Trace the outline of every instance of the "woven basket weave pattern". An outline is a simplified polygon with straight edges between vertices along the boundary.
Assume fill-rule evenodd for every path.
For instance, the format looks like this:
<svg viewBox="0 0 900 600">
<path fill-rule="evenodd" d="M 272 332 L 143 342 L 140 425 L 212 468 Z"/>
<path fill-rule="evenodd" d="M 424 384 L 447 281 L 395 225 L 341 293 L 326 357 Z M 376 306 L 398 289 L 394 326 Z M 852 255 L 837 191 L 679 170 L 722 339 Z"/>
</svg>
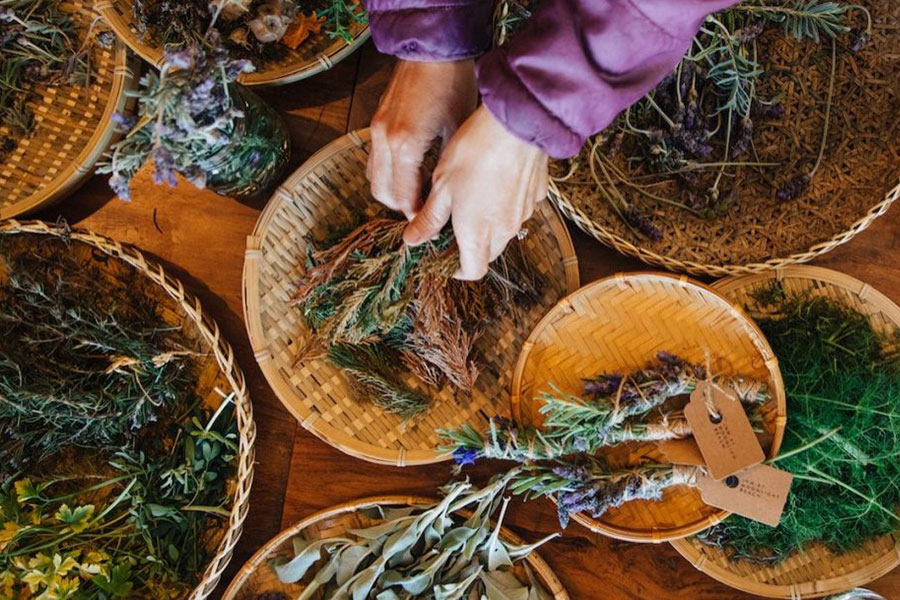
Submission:
<svg viewBox="0 0 900 600">
<path fill-rule="evenodd" d="M 251 343 L 262 368 L 277 395 L 305 427 L 329 443 L 354 456 L 382 463 L 399 465 L 435 462 L 444 458 L 434 449 L 440 444 L 435 429 L 469 423 L 480 429 L 486 426 L 488 416 L 507 413 L 509 381 L 521 344 L 534 324 L 561 297 L 578 286 L 578 271 L 573 249 L 562 221 L 548 203 L 543 204 L 537 217 L 525 225 L 530 231 L 521 244 L 532 266 L 547 282 L 540 303 L 516 319 L 512 315 L 488 326 L 476 346 L 483 351 L 482 372 L 471 400 L 455 400 L 449 390 L 443 390 L 425 416 L 405 425 L 402 420 L 356 398 L 343 373 L 322 359 L 295 363 L 297 343 L 308 335 L 298 309 L 288 303 L 305 265 L 307 238 L 325 239 L 333 230 L 350 226 L 361 213 L 370 216 L 382 209 L 370 198 L 365 169 L 368 153 L 368 132 L 358 132 L 339 140 L 321 151 L 281 186 L 261 217 L 253 236 L 249 237 L 244 277 L 245 311 Z"/>
<path fill-rule="evenodd" d="M 778 451 L 785 422 L 783 387 L 775 358 L 758 328 L 737 309 L 707 287 L 680 277 L 649 273 L 616 276 L 590 284 L 560 302 L 535 328 L 520 356 L 513 383 L 514 414 L 519 421 L 537 425 L 541 424 L 539 392 L 550 391 L 551 382 L 565 392 L 580 394 L 584 378 L 603 372 L 626 373 L 646 366 L 659 351 L 668 351 L 694 363 L 704 364 L 709 353 L 713 373 L 743 375 L 763 381 L 774 391 L 773 398 L 764 408 L 765 426 L 771 437 L 770 454 Z M 634 501 L 607 512 L 600 520 L 577 514 L 575 519 L 592 530 L 626 541 L 660 542 L 690 535 L 719 522 L 727 513 L 704 504 L 696 490 L 685 486 L 667 489 L 661 502 Z M 625 468 L 642 461 L 668 462 L 653 444 L 624 444 L 601 452 L 613 468 Z"/>
<path fill-rule="evenodd" d="M 110 48 L 105 49 L 95 45 L 91 52 L 91 82 L 86 86 L 72 84 L 36 88 L 34 99 L 27 103 L 34 114 L 35 126 L 32 134 L 18 141 L 18 147 L 8 155 L 0 170 L 0 219 L 12 218 L 57 200 L 72 191 L 86 179 L 115 134 L 115 126 L 111 119 L 113 113 L 124 108 L 126 104 L 125 92 L 134 88 L 134 65 L 124 44 L 118 41 Z M 60 9 L 72 15 L 82 41 L 96 15 L 91 1 L 74 0 L 60 3 Z M 5 128 L 0 127 L 0 133 L 5 133 Z"/>
<path fill-rule="evenodd" d="M 240 83 L 250 86 L 279 85 L 297 81 L 331 68 L 335 64 L 350 54 L 368 39 L 369 31 L 367 25 L 353 24 L 350 29 L 354 39 L 348 43 L 341 39 L 332 38 L 325 32 L 313 33 L 295 50 L 289 49 L 278 61 L 269 61 L 255 72 L 243 75 L 239 78 Z M 134 24 L 133 9 L 133 0 L 98 0 L 97 6 L 104 18 L 124 42 L 135 52 L 145 60 L 158 67 L 164 61 L 163 48 L 152 46 L 142 40 Z"/>
<path fill-rule="evenodd" d="M 895 534 L 873 540 L 858 550 L 835 556 L 822 545 L 815 545 L 775 565 L 757 565 L 745 561 L 731 562 L 723 551 L 706 545 L 694 539 L 673 541 L 674 548 L 699 569 L 722 582 L 739 589 L 763 596 L 796 600 L 826 596 L 869 583 L 900 565 L 900 536 Z M 719 282 L 714 286 L 719 292 L 736 302 L 752 306 L 751 296 L 754 291 L 766 287 L 777 278 L 789 295 L 808 293 L 829 298 L 869 316 L 873 329 L 890 335 L 900 329 L 900 307 L 867 284 L 838 272 L 815 267 L 793 266 L 770 273 L 731 278 Z"/>
<path fill-rule="evenodd" d="M 37 221 L 20 221 L 11 220 L 0 223 L 0 235 L 31 234 L 75 243 L 73 252 L 78 251 L 78 243 L 116 259 L 103 268 L 111 276 L 132 268 L 147 280 L 148 291 L 161 305 L 164 319 L 171 324 L 177 325 L 203 361 L 197 368 L 198 381 L 196 392 L 208 404 L 214 406 L 221 402 L 222 394 L 233 395 L 239 438 L 239 450 L 236 475 L 231 486 L 233 500 L 227 525 L 219 531 L 209 532 L 211 548 L 215 548 L 215 553 L 198 584 L 186 600 L 204 600 L 214 591 L 223 572 L 230 560 L 249 508 L 249 497 L 253 476 L 254 448 L 256 429 L 243 375 L 237 366 L 231 346 L 222 338 L 217 324 L 206 316 L 199 301 L 188 294 L 181 283 L 167 274 L 161 266 L 148 260 L 136 249 L 100 235 Z"/>
<path fill-rule="evenodd" d="M 365 499 L 334 507 L 314 514 L 281 533 L 266 544 L 242 567 L 223 596 L 223 600 L 255 600 L 258 594 L 268 592 L 282 592 L 294 598 L 304 589 L 302 584 L 283 584 L 267 565 L 268 561 L 277 556 L 291 557 L 292 539 L 299 536 L 309 541 L 344 535 L 348 529 L 364 528 L 378 523 L 365 515 L 360 511 L 377 506 L 401 506 L 429 504 L 434 501 L 423 498 L 396 496 L 386 496 Z M 533 552 L 526 559 L 537 579 L 551 595 L 554 600 L 569 600 L 569 596 L 551 569 L 537 553 Z M 501 528 L 501 538 L 516 545 L 523 542 L 505 528 Z M 517 576 L 525 575 L 521 569 L 516 569 Z M 315 598 L 324 600 L 321 593 Z"/>
</svg>

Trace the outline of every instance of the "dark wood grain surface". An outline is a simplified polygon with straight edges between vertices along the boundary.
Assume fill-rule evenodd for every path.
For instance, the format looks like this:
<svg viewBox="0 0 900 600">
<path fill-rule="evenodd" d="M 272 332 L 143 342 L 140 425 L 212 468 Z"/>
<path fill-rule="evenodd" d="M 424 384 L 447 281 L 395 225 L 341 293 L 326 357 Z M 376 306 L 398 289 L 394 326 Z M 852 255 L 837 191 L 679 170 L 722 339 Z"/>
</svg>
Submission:
<svg viewBox="0 0 900 600">
<path fill-rule="evenodd" d="M 345 456 L 303 430 L 270 391 L 253 358 L 244 327 L 241 300 L 241 277 L 246 236 L 251 232 L 265 201 L 240 203 L 182 183 L 176 188 L 154 186 L 145 172 L 135 182 L 133 200 L 127 204 L 114 198 L 102 177 L 95 177 L 62 204 L 36 215 L 51 222 L 59 218 L 134 245 L 160 260 L 199 298 L 232 344 L 247 378 L 258 428 L 257 461 L 249 517 L 225 581 L 254 551 L 284 527 L 319 509 L 365 496 L 393 493 L 432 495 L 451 475 L 449 465 L 399 469 L 373 465 Z M 681 558 L 669 545 L 638 545 L 614 541 L 591 533 L 573 524 L 563 536 L 540 551 L 557 573 L 575 600 L 737 600 L 751 598 L 709 579 Z M 370 44 L 328 72 L 295 84 L 261 91 L 262 95 L 286 116 L 294 144 L 292 167 L 298 166 L 322 146 L 349 131 L 367 126 L 389 77 L 393 60 L 378 54 Z M 814 264 L 841 270 L 875 286 L 894 300 L 900 302 L 900 221 L 895 209 L 863 235 Z M 577 231 L 572 230 L 584 283 L 621 271 L 647 269 L 640 262 L 622 257 Z M 510 507 L 509 525 L 524 538 L 532 541 L 558 528 L 553 507 L 546 501 Z M 870 586 L 891 600 L 900 598 L 900 571 L 895 571 Z M 473 472 L 475 481 L 486 479 L 494 465 L 484 465 Z"/>
</svg>

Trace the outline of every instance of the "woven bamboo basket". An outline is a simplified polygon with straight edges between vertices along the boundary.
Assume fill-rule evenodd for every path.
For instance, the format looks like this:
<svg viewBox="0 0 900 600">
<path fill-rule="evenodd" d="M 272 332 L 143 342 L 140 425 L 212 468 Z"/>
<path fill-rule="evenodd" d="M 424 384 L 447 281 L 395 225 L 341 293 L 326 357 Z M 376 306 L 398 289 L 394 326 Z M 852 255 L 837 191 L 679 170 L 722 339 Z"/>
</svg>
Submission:
<svg viewBox="0 0 900 600">
<path fill-rule="evenodd" d="M 97 265 L 116 285 L 139 285 L 145 295 L 159 303 L 163 318 L 172 325 L 180 328 L 183 336 L 197 354 L 195 365 L 198 375 L 196 394 L 211 408 L 219 407 L 224 396 L 234 401 L 239 438 L 239 451 L 234 477 L 229 483 L 233 499 L 227 524 L 218 531 L 209 532 L 208 549 L 215 554 L 202 574 L 198 574 L 199 583 L 183 600 L 203 600 L 213 593 L 238 541 L 249 507 L 249 496 L 253 477 L 254 447 L 256 429 L 243 375 L 236 363 L 231 346 L 222 338 L 218 325 L 205 314 L 199 301 L 186 292 L 181 282 L 169 275 L 160 265 L 149 260 L 137 249 L 98 234 L 43 222 L 8 220 L 0 224 L 0 236 L 28 236 L 28 247 L 47 254 L 69 253 L 80 261 Z M 134 272 L 138 274 L 137 280 L 133 279 Z"/>
<path fill-rule="evenodd" d="M 322 359 L 297 363 L 295 356 L 306 331 L 299 311 L 288 302 L 303 271 L 309 237 L 323 240 L 332 230 L 349 226 L 358 215 L 372 216 L 382 209 L 371 197 L 365 173 L 369 146 L 368 129 L 342 137 L 318 152 L 276 191 L 248 240 L 243 281 L 245 319 L 254 352 L 262 370 L 275 393 L 306 429 L 345 453 L 377 463 L 401 466 L 437 462 L 449 458 L 436 450 L 440 443 L 435 430 L 469 423 L 478 429 L 485 427 L 490 417 L 507 412 L 510 376 L 521 346 L 531 328 L 561 297 L 578 287 L 577 259 L 565 226 L 551 205 L 544 202 L 526 228 L 530 231 L 521 243 L 528 260 L 547 283 L 540 301 L 518 320 L 508 316 L 489 326 L 477 343 L 484 356 L 482 372 L 471 400 L 458 404 L 449 390 L 444 390 L 426 415 L 410 423 L 355 398 L 343 373 Z"/>
<path fill-rule="evenodd" d="M 567 164 L 553 165 L 558 180 L 551 185 L 551 198 L 560 210 L 582 230 L 617 251 L 669 270 L 713 277 L 758 273 L 812 260 L 851 240 L 884 214 L 900 196 L 900 138 L 897 127 L 897 91 L 900 87 L 900 32 L 895 24 L 900 20 L 900 4 L 893 0 L 860 0 L 874 17 L 872 43 L 860 52 L 850 52 L 848 36 L 839 37 L 835 69 L 834 97 L 823 161 L 807 192 L 794 200 L 778 201 L 775 190 L 791 173 L 798 173 L 818 153 L 826 120 L 825 100 L 829 95 L 830 43 L 797 42 L 779 30 L 761 35 L 759 51 L 765 62 L 790 76 L 762 77 L 756 91 L 764 98 L 783 98 L 784 116 L 774 120 L 755 116 L 754 152 L 734 160 L 774 162 L 779 166 L 759 171 L 750 167 L 726 173 L 740 199 L 717 217 L 704 219 L 660 201 L 644 198 L 627 185 L 618 185 L 619 192 L 654 221 L 663 237 L 655 242 L 631 232 L 596 187 L 585 150 L 569 178 Z M 659 179 L 651 192 L 679 202 L 691 202 L 691 196 L 703 195 L 703 186 L 686 189 L 673 178 Z M 613 164 L 631 177 L 648 177 L 652 170 L 628 162 L 637 153 L 628 148 L 628 135 L 619 150 L 606 152 Z M 718 148 L 710 161 L 722 160 Z M 605 167 L 595 173 L 602 181 Z"/>
<path fill-rule="evenodd" d="M 900 565 L 900 534 L 895 533 L 872 541 L 856 551 L 835 555 L 820 545 L 814 545 L 775 565 L 757 565 L 745 561 L 731 562 L 723 551 L 706 545 L 692 538 L 672 542 L 675 549 L 701 571 L 730 586 L 760 596 L 798 600 L 835 594 L 873 581 Z M 792 266 L 769 273 L 730 278 L 718 282 L 714 287 L 721 293 L 736 303 L 751 305 L 751 293 L 778 279 L 788 293 L 809 293 L 830 298 L 869 316 L 871 324 L 876 331 L 893 334 L 900 328 L 900 307 L 869 285 L 839 272 L 817 267 Z"/>
<path fill-rule="evenodd" d="M 329 69 L 352 53 L 368 39 L 370 34 L 368 27 L 361 24 L 353 24 L 350 29 L 354 39 L 350 42 L 332 38 L 325 32 L 311 34 L 296 50 L 290 49 L 278 61 L 269 61 L 255 72 L 242 75 L 238 81 L 246 86 L 264 86 L 288 84 L 314 75 Z M 142 40 L 134 23 L 133 10 L 133 0 L 97 0 L 98 9 L 108 24 L 129 47 L 142 58 L 158 68 L 164 60 L 163 48 L 151 45 Z"/>
<path fill-rule="evenodd" d="M 291 540 L 298 536 L 310 541 L 344 534 L 349 529 L 364 528 L 378 523 L 361 512 L 377 506 L 404 506 L 432 504 L 434 500 L 410 496 L 383 496 L 369 498 L 344 504 L 324 510 L 304 519 L 293 526 L 283 531 L 260 549 L 242 567 L 225 592 L 222 600 L 255 600 L 258 594 L 269 592 L 282 592 L 294 598 L 305 588 L 302 584 L 285 584 L 279 581 L 272 570 L 267 565 L 268 561 L 279 556 L 291 557 L 292 545 Z M 549 565 L 534 551 L 525 560 L 536 578 L 555 600 L 569 600 L 569 596 Z M 521 544 L 521 540 L 505 527 L 501 529 L 501 537 L 510 543 Z M 523 583 L 527 581 L 523 568 L 518 566 L 515 572 Z"/>
<path fill-rule="evenodd" d="M 710 288 L 686 278 L 653 273 L 619 274 L 590 284 L 562 300 L 537 326 L 524 345 L 513 377 L 513 416 L 521 423 L 541 426 L 539 393 L 553 384 L 565 392 L 581 394 L 583 379 L 604 372 L 628 372 L 646 366 L 660 350 L 669 352 L 695 363 L 704 364 L 709 356 L 711 371 L 718 375 L 743 375 L 766 383 L 773 397 L 763 408 L 765 434 L 759 437 L 771 457 L 778 453 L 785 429 L 786 413 L 783 385 L 775 357 L 758 327 L 742 311 Z M 661 501 L 632 501 L 595 519 L 581 513 L 573 519 L 592 530 L 617 539 L 636 542 L 661 542 L 690 536 L 723 520 L 729 513 L 702 503 L 698 490 L 682 485 L 665 491 Z M 625 468 L 641 462 L 668 462 L 654 443 L 629 443 L 600 452 L 612 468 Z"/>
<path fill-rule="evenodd" d="M 12 218 L 57 201 L 73 191 L 85 181 L 115 135 L 115 126 L 111 118 L 112 114 L 126 107 L 126 92 L 135 88 L 136 60 L 130 56 L 125 45 L 117 40 L 109 50 L 95 45 L 91 53 L 92 79 L 88 86 L 70 84 L 38 88 L 32 101 L 28 104 L 34 114 L 35 128 L 31 135 L 18 141 L 18 147 L 7 156 L 4 164 L 0 165 L 0 219 Z M 96 15 L 92 0 L 68 0 L 60 3 L 61 9 L 72 14 L 82 40 Z M 8 132 L 0 126 L 0 135 Z"/>
</svg>

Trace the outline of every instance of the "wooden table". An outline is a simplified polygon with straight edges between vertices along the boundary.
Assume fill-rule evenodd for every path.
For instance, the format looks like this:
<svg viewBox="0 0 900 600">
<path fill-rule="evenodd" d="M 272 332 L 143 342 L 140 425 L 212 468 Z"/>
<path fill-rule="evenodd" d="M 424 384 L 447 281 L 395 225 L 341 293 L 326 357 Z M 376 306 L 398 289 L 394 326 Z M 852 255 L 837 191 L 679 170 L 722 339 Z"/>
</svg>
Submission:
<svg viewBox="0 0 900 600">
<path fill-rule="evenodd" d="M 133 200 L 127 204 L 114 198 L 103 177 L 95 177 L 68 200 L 36 216 L 53 222 L 58 218 L 132 244 L 158 259 L 196 295 L 233 345 L 248 382 L 258 428 L 257 461 L 249 516 L 240 542 L 224 581 L 258 548 L 284 527 L 315 511 L 359 497 L 395 493 L 430 495 L 451 477 L 449 464 L 404 469 L 372 465 L 346 456 L 310 435 L 292 418 L 270 390 L 253 357 L 242 318 L 241 278 L 246 236 L 251 232 L 265 201 L 242 203 L 181 183 L 176 189 L 154 186 L 145 172 L 135 181 Z M 668 545 L 639 545 L 609 540 L 572 524 L 563 536 L 540 551 L 557 573 L 574 600 L 735 600 L 753 598 L 730 589 L 697 571 Z M 370 44 L 328 72 L 297 84 L 263 91 L 262 95 L 286 115 L 294 144 L 293 167 L 298 166 L 322 146 L 349 131 L 367 126 L 390 75 L 392 60 L 378 54 Z M 854 275 L 900 302 L 900 220 L 892 213 L 855 240 L 816 263 Z M 580 261 L 583 284 L 616 272 L 647 269 L 642 263 L 618 255 L 574 229 L 572 233 Z M 532 541 L 559 528 L 553 507 L 547 500 L 512 506 L 508 524 L 523 537 Z M 900 598 L 900 569 L 870 586 L 889 598 Z M 482 467 L 475 471 L 475 480 L 487 478 L 489 471 Z"/>
</svg>

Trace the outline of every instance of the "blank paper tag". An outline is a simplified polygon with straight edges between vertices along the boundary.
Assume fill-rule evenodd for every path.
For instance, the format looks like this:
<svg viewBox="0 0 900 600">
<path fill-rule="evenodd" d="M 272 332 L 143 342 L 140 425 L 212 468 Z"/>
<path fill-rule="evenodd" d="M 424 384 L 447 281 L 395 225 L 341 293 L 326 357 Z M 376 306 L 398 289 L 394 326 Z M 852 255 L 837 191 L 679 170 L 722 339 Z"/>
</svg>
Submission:
<svg viewBox="0 0 900 600">
<path fill-rule="evenodd" d="M 765 456 L 751 425 L 740 403 L 734 395 L 709 382 L 702 382 L 692 394 L 690 401 L 684 410 L 685 416 L 691 426 L 693 434 L 708 468 L 711 477 L 718 480 L 762 462 Z M 707 406 L 707 399 L 711 402 L 716 414 L 712 416 Z"/>
<path fill-rule="evenodd" d="M 792 480 L 792 474 L 767 465 L 759 465 L 729 476 L 720 482 L 702 474 L 698 477 L 697 484 L 704 502 L 708 504 L 774 527 L 778 525 L 787 499 Z"/>
<path fill-rule="evenodd" d="M 662 441 L 657 443 L 657 447 L 666 457 L 669 462 L 673 464 L 693 466 L 703 466 L 706 464 L 696 442 L 692 438 L 687 439 Z"/>
</svg>

